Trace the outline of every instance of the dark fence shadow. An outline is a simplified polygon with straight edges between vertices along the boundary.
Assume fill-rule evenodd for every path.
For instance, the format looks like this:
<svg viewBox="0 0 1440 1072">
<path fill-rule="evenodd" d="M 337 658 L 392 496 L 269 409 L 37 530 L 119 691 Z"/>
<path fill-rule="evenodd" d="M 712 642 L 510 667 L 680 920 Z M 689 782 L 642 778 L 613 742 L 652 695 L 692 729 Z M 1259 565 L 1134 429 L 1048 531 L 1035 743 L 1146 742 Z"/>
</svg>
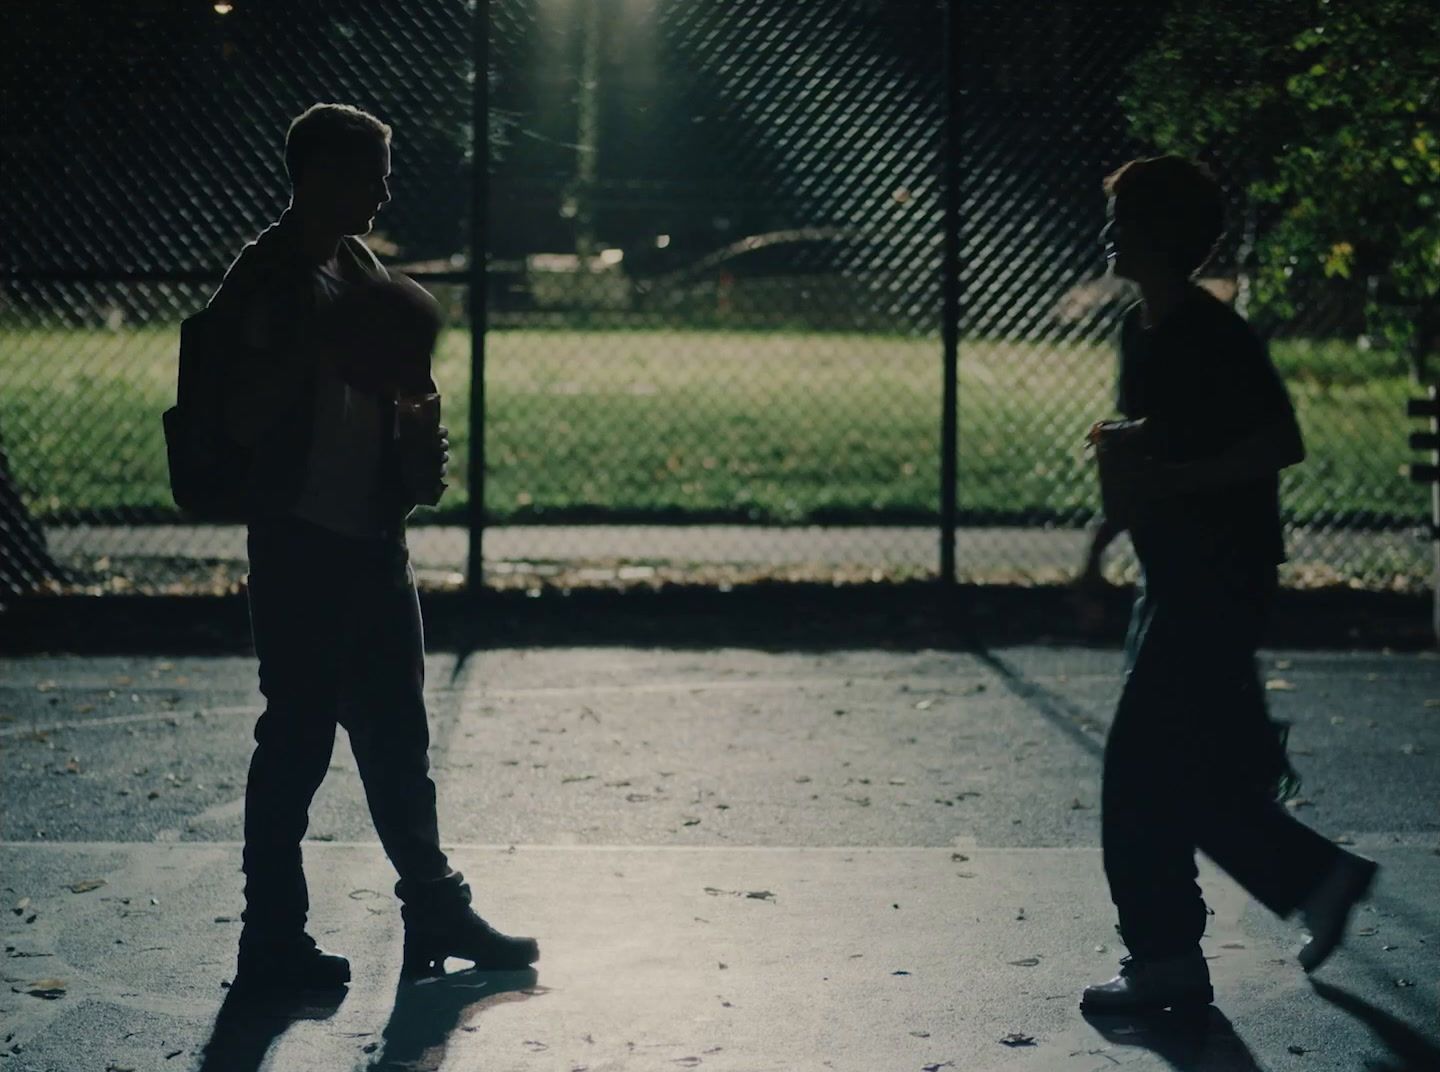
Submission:
<svg viewBox="0 0 1440 1072">
<path fill-rule="evenodd" d="M 1177 1072 L 1264 1072 L 1246 1044 L 1236 1033 L 1228 1018 L 1217 1008 L 1211 1006 L 1203 1010 L 1158 1013 L 1141 1016 L 1125 1016 L 1081 1014 L 1111 1045 L 1144 1048 L 1162 1058 Z"/>
<path fill-rule="evenodd" d="M 1382 1064 L 1372 1064 L 1365 1066 L 1373 1072 L 1432 1072 L 1440 1068 L 1440 1043 L 1393 1015 L 1380 1009 L 1347 990 L 1312 979 L 1312 986 L 1317 995 L 1346 1012 L 1366 1025 L 1374 1035 L 1390 1052 Z"/>
<path fill-rule="evenodd" d="M 342 989 L 322 995 L 308 995 L 288 997 L 261 997 L 240 995 L 233 990 L 228 993 L 218 1012 L 209 1038 L 202 1049 L 199 1072 L 258 1072 L 271 1046 L 292 1024 L 304 1020 L 312 1021 L 329 1019 L 338 1009 L 348 992 Z"/>
<path fill-rule="evenodd" d="M 437 1072 L 445 1062 L 450 1039 L 463 1021 L 500 1002 L 527 1000 L 546 991 L 537 985 L 538 974 L 534 969 L 514 972 L 484 972 L 469 970 L 424 979 L 401 978 L 396 989 L 394 1005 L 378 1048 L 364 1068 L 368 1072 Z M 476 1030 L 467 1024 L 465 1030 Z"/>
</svg>

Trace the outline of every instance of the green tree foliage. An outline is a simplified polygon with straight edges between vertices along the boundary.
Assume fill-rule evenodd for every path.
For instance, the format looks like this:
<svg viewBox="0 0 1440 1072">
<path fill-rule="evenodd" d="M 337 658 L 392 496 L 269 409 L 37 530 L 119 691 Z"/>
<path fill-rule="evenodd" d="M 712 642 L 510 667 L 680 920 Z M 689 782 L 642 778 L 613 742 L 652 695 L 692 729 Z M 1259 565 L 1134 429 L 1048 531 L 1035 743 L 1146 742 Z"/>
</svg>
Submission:
<svg viewBox="0 0 1440 1072">
<path fill-rule="evenodd" d="M 1240 183 L 1260 228 L 1256 237 L 1255 301 L 1276 318 L 1294 316 L 1298 297 L 1320 284 L 1360 287 L 1371 328 L 1420 360 L 1436 346 L 1440 315 L 1440 4 L 1433 0 L 1214 0 L 1205 4 L 1176 3 L 1152 47 L 1135 62 L 1122 100 L 1135 133 L 1161 150 L 1209 160 Z"/>
</svg>

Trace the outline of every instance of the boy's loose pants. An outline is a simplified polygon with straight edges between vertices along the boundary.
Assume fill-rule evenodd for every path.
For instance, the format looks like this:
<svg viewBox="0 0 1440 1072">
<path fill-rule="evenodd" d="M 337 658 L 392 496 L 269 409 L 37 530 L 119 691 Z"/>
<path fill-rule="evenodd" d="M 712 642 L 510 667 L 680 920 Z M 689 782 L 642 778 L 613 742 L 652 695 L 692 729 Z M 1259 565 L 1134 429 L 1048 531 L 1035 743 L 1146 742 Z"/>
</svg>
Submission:
<svg viewBox="0 0 1440 1072">
<path fill-rule="evenodd" d="M 1176 956 L 1196 951 L 1206 923 L 1206 908 L 1196 881 L 1195 850 L 1203 851 L 1271 911 L 1287 916 L 1308 895 L 1337 858 L 1336 846 L 1298 821 L 1275 800 L 1275 781 L 1287 767 L 1283 746 L 1269 718 L 1254 657 L 1277 585 L 1273 566 L 1262 570 L 1199 572 L 1159 584 L 1150 576 L 1135 608 L 1127 645 L 1127 676 L 1105 750 L 1102 796 L 1102 835 L 1104 863 L 1124 942 L 1140 959 Z"/>
<path fill-rule="evenodd" d="M 327 773 L 338 723 L 347 730 L 379 840 L 401 878 L 422 881 L 445 876 L 449 865 L 439 846 L 435 787 L 428 773 L 429 736 L 424 701 L 424 645 L 418 600 L 403 534 L 381 540 L 353 540 L 293 517 L 254 523 L 249 532 L 249 606 L 265 709 L 257 723 L 245 799 L 245 920 L 247 929 L 284 935 L 303 928 L 309 904 L 299 848 L 307 828 L 309 803 Z"/>
</svg>

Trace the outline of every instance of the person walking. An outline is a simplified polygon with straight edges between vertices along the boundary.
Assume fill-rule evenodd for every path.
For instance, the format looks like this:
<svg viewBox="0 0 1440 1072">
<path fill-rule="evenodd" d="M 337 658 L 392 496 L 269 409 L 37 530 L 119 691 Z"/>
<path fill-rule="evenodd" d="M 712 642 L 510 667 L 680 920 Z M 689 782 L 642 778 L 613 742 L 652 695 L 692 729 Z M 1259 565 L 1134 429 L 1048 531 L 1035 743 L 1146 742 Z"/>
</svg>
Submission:
<svg viewBox="0 0 1440 1072">
<path fill-rule="evenodd" d="M 406 972 L 439 971 L 447 955 L 468 959 L 481 969 L 524 969 L 539 958 L 535 939 L 500 934 L 471 908 L 471 889 L 440 849 L 434 784 L 429 776 L 422 620 L 405 539 L 405 520 L 417 504 L 438 501 L 449 457 L 445 428 L 397 438 L 395 415 L 402 384 L 382 370 L 413 366 L 385 355 L 356 355 L 354 289 L 386 280 L 387 274 L 360 239 L 389 199 L 391 129 L 372 114 L 341 104 L 316 104 L 290 123 L 284 150 L 293 193 L 287 211 L 239 254 L 209 306 L 237 346 L 223 397 L 224 432 L 251 456 L 246 490 L 249 564 L 248 601 L 265 709 L 258 720 L 246 787 L 243 860 L 245 904 L 235 986 L 255 990 L 333 988 L 349 982 L 349 961 L 321 950 L 305 930 L 309 904 L 301 853 L 310 804 L 328 769 L 338 724 L 347 730 L 378 838 L 398 874 Z M 412 283 L 397 284 L 431 307 L 426 359 L 439 325 L 432 299 Z M 375 340 L 404 336 L 403 331 L 372 333 Z"/>
<path fill-rule="evenodd" d="M 1080 1006 L 1091 1013 L 1135 1012 L 1210 1003 L 1214 994 L 1200 944 L 1208 913 L 1196 878 L 1195 851 L 1203 851 L 1270 910 L 1286 918 L 1297 911 L 1310 936 L 1298 955 L 1306 972 L 1318 968 L 1341 942 L 1350 911 L 1372 886 L 1376 864 L 1342 849 L 1295 819 L 1280 803 L 1283 784 L 1292 776 L 1281 729 L 1268 715 L 1255 659 L 1284 557 L 1278 473 L 1304 459 L 1303 443 L 1288 394 L 1259 337 L 1238 314 L 1192 281 L 1223 235 L 1223 200 L 1219 186 L 1201 166 L 1168 155 L 1132 161 L 1104 180 L 1110 211 L 1103 238 L 1114 273 L 1137 284 L 1142 298 L 1124 317 L 1120 335 L 1120 392 L 1125 421 L 1098 424 L 1090 434 L 1099 454 L 1106 515 L 1112 526 L 1128 530 L 1144 576 L 1128 636 L 1125 683 L 1106 744 L 1102 789 L 1103 862 L 1127 955 L 1116 978 L 1084 988 Z"/>
</svg>

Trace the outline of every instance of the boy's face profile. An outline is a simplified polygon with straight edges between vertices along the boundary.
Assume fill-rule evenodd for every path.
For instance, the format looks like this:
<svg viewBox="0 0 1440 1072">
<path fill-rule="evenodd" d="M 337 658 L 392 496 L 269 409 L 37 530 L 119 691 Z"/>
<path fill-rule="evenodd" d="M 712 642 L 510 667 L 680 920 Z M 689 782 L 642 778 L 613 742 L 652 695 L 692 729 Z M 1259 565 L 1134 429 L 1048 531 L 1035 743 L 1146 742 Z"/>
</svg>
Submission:
<svg viewBox="0 0 1440 1072">
<path fill-rule="evenodd" d="M 388 184 L 391 160 L 390 146 L 378 140 L 372 145 L 355 152 L 318 159 L 302 178 L 310 202 L 326 214 L 334 230 L 340 234 L 361 235 L 368 234 L 379 211 L 390 199 Z"/>
<path fill-rule="evenodd" d="M 1110 197 L 1107 212 L 1107 221 L 1101 232 L 1101 238 L 1107 263 L 1115 276 L 1133 281 L 1161 277 L 1172 273 L 1171 267 L 1157 239 L 1155 223 L 1138 218 L 1122 196 Z"/>
</svg>

